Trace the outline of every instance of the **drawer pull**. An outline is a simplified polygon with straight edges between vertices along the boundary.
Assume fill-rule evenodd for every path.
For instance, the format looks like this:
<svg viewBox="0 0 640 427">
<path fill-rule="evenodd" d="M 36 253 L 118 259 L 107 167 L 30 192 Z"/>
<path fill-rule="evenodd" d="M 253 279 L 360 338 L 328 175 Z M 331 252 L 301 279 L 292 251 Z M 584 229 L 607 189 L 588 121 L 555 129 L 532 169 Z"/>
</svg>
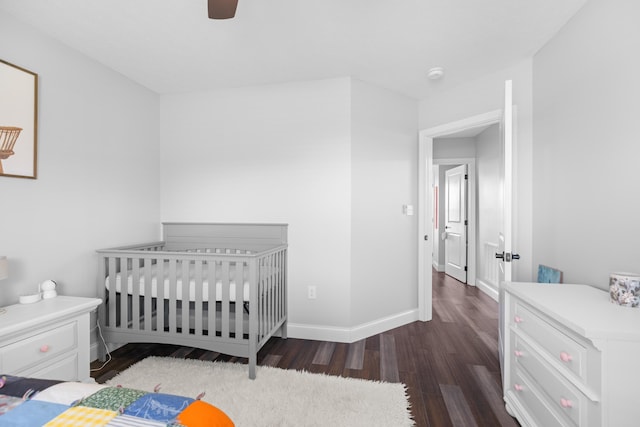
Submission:
<svg viewBox="0 0 640 427">
<path fill-rule="evenodd" d="M 514 353 L 516 357 L 521 357 L 523 356 L 523 352 L 519 350 L 515 350 Z"/>
<path fill-rule="evenodd" d="M 560 359 L 564 362 L 568 362 L 572 361 L 572 357 L 570 354 L 563 351 L 563 352 L 560 353 Z"/>
<path fill-rule="evenodd" d="M 523 319 L 519 316 L 515 316 L 514 319 L 515 323 L 522 323 L 523 321 Z"/>
<path fill-rule="evenodd" d="M 573 404 L 571 400 L 563 398 L 561 398 L 560 401 L 561 406 L 564 408 L 572 408 L 573 406 Z"/>
<path fill-rule="evenodd" d="M 514 384 L 514 389 L 517 391 L 521 391 L 523 390 L 523 386 L 519 384 Z"/>
<path fill-rule="evenodd" d="M 45 344 L 40 347 L 40 352 L 45 353 L 49 351 L 50 349 L 49 345 Z"/>
</svg>

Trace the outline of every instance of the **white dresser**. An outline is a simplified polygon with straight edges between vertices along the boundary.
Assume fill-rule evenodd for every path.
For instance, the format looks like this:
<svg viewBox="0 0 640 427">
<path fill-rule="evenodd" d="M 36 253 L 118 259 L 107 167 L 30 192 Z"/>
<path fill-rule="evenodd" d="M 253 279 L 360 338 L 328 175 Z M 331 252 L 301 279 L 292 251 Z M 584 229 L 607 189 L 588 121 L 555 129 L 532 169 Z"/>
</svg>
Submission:
<svg viewBox="0 0 640 427">
<path fill-rule="evenodd" d="M 0 374 L 6 374 L 72 381 L 91 381 L 89 369 L 90 361 L 90 313 L 101 303 L 101 299 L 64 296 L 59 296 L 30 304 L 18 304 L 5 307 L 5 312 L 0 315 Z"/>
<path fill-rule="evenodd" d="M 622 307 L 611 303 L 607 292 L 585 285 L 521 283 L 506 283 L 500 303 L 503 311 L 504 351 L 503 381 L 504 397 L 508 411 L 517 418 L 521 425 L 538 427 L 571 426 L 640 427 L 640 308 Z"/>
</svg>

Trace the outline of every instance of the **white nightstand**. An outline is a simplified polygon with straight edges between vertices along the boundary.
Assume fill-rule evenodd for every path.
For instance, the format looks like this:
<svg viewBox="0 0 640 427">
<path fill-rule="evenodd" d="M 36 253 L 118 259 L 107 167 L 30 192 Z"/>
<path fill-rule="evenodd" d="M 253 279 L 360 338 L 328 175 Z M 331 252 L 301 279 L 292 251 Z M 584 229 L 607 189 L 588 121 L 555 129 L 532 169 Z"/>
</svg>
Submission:
<svg viewBox="0 0 640 427">
<path fill-rule="evenodd" d="M 71 381 L 91 381 L 89 369 L 90 365 L 90 313 L 101 303 L 101 299 L 64 296 L 59 296 L 30 304 L 18 304 L 5 307 L 6 312 L 0 315 L 0 374 L 5 374 Z"/>
</svg>

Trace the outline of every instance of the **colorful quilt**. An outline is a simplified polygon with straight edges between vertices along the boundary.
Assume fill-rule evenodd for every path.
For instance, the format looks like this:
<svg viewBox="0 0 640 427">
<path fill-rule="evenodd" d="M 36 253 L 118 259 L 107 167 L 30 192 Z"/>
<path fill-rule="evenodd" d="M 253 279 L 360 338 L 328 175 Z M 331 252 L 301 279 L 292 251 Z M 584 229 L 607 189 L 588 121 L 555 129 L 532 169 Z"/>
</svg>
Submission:
<svg viewBox="0 0 640 427">
<path fill-rule="evenodd" d="M 0 379 L 0 427 L 98 427 L 102 426 L 113 427 L 234 427 L 233 423 L 224 412 L 212 405 L 195 398 L 95 384 L 56 381 L 3 375 Z"/>
</svg>

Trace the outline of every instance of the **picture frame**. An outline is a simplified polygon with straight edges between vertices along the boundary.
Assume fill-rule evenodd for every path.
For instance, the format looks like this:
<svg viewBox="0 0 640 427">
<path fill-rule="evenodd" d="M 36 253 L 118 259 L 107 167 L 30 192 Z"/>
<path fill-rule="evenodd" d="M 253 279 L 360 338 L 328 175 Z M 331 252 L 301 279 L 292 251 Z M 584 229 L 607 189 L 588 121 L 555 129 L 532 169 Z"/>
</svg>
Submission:
<svg viewBox="0 0 640 427">
<path fill-rule="evenodd" d="M 0 59 L 0 176 L 33 179 L 37 179 L 37 117 L 38 95 L 38 75 L 31 71 Z"/>
</svg>

